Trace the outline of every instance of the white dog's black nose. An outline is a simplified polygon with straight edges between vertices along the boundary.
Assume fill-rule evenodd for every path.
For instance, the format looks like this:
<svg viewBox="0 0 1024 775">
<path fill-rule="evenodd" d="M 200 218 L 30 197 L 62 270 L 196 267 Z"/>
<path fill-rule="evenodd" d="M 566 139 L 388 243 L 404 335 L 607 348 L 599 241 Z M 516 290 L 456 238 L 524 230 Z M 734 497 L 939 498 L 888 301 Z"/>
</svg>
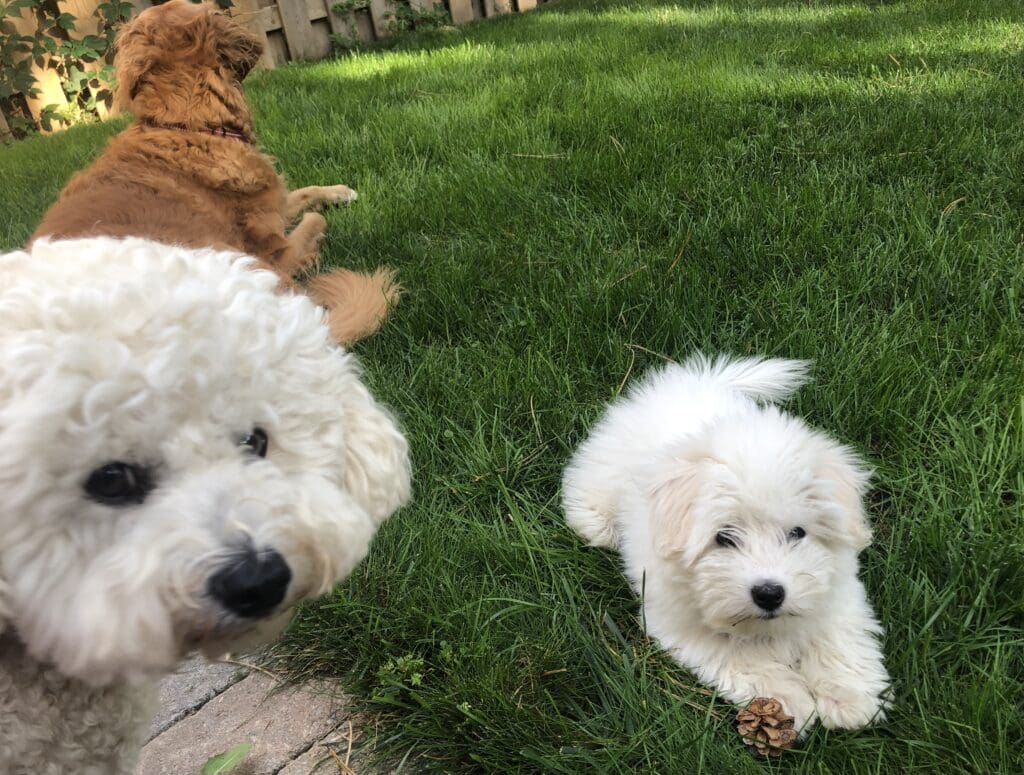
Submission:
<svg viewBox="0 0 1024 775">
<path fill-rule="evenodd" d="M 765 583 L 756 585 L 751 588 L 751 595 L 756 605 L 765 611 L 772 612 L 779 608 L 785 599 L 785 590 L 783 586 L 773 583 Z"/>
<path fill-rule="evenodd" d="M 234 556 L 232 560 L 211 577 L 208 583 L 208 593 L 229 611 L 243 618 L 258 618 L 269 614 L 284 598 L 292 574 L 284 558 L 274 550 L 250 551 Z"/>
</svg>

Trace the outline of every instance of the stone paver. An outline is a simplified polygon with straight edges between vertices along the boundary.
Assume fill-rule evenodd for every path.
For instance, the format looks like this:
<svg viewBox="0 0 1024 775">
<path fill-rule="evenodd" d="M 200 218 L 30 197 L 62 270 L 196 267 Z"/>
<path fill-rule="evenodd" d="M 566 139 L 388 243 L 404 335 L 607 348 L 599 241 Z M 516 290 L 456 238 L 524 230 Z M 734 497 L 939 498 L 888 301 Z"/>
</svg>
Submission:
<svg viewBox="0 0 1024 775">
<path fill-rule="evenodd" d="M 277 775 L 337 775 L 339 769 L 336 759 L 330 755 L 329 751 L 333 750 L 340 753 L 341 761 L 345 760 L 346 738 L 337 731 L 333 731 L 315 743 L 305 752 L 282 769 Z"/>
<path fill-rule="evenodd" d="M 308 750 L 285 767 L 276 775 L 377 775 L 392 774 L 396 772 L 396 768 L 371 764 L 373 745 L 368 743 L 360 734 L 361 720 L 353 716 L 351 730 L 349 726 L 349 720 L 343 721 L 340 727 L 315 743 Z M 348 751 L 349 734 L 354 735 L 351 755 Z M 343 765 L 347 761 L 348 771 L 339 765 L 339 760 Z M 331 750 L 337 754 L 337 758 L 331 755 Z"/>
<path fill-rule="evenodd" d="M 221 662 L 210 662 L 200 657 L 194 657 L 186 662 L 174 673 L 161 681 L 159 697 L 160 708 L 152 724 L 150 738 L 155 737 L 175 723 L 196 710 L 245 676 L 247 671 L 238 666 Z"/>
<path fill-rule="evenodd" d="M 262 672 L 254 672 L 207 702 L 193 714 L 183 718 L 152 739 L 143 749 L 135 775 L 197 775 L 209 758 L 239 744 L 249 743 L 252 747 L 246 760 L 232 775 L 275 775 L 337 729 L 348 715 L 344 696 L 320 691 L 313 687 L 279 687 L 274 679 Z M 288 775 L 307 775 L 300 770 L 294 770 Z M 311 767 L 319 760 L 320 756 L 308 760 Z M 331 772 L 322 768 L 310 772 Z"/>
</svg>

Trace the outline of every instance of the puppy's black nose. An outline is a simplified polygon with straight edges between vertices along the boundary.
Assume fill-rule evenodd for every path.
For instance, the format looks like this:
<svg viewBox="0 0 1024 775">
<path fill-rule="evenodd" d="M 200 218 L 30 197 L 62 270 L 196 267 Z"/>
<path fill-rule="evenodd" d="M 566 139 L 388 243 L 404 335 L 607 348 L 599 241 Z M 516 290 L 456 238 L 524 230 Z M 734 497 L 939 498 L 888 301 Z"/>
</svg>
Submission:
<svg viewBox="0 0 1024 775">
<path fill-rule="evenodd" d="M 755 604 L 764 610 L 770 612 L 774 611 L 780 607 L 785 598 L 785 590 L 783 586 L 773 583 L 766 583 L 757 585 L 751 587 L 751 595 Z"/>
<path fill-rule="evenodd" d="M 214 575 L 210 579 L 207 586 L 208 594 L 229 611 L 243 618 L 259 618 L 269 613 L 283 600 L 292 575 L 290 569 L 282 556 L 274 550 L 265 550 L 258 553 L 252 549 L 237 555 Z"/>
</svg>

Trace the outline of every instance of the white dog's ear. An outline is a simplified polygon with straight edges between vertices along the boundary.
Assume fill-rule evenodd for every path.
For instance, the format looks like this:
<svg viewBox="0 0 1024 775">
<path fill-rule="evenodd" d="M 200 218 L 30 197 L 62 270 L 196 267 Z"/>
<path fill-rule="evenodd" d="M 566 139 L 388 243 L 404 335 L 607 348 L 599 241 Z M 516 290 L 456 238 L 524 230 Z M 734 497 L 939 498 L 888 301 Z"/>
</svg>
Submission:
<svg viewBox="0 0 1024 775">
<path fill-rule="evenodd" d="M 826 439 L 816 462 L 816 477 L 821 488 L 819 497 L 826 513 L 825 527 L 833 540 L 851 547 L 858 553 L 867 547 L 872 539 L 872 533 L 864 506 L 863 498 L 867 490 L 871 472 L 850 448 Z"/>
<path fill-rule="evenodd" d="M 378 526 L 409 500 L 411 493 L 411 475 L 408 444 L 397 423 L 358 380 L 353 380 L 344 402 L 346 442 L 344 480 L 346 489 Z"/>
<path fill-rule="evenodd" d="M 688 566 L 695 562 L 700 549 L 691 538 L 694 525 L 694 510 L 700 491 L 700 472 L 702 455 L 695 450 L 678 450 L 650 471 L 648 493 L 651 512 L 651 534 L 658 555 L 665 559 L 679 561 Z"/>
</svg>

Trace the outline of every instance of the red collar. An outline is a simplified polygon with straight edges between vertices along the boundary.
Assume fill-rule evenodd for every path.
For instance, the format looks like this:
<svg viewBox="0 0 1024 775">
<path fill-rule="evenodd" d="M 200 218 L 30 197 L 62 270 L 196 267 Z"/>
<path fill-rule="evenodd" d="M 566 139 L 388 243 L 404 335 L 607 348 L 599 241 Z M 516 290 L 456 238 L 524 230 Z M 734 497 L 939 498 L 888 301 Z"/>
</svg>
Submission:
<svg viewBox="0 0 1024 775">
<path fill-rule="evenodd" d="M 219 127 L 205 129 L 204 131 L 216 136 L 237 139 L 247 143 L 250 142 L 249 138 L 242 132 L 236 129 L 223 126 Z"/>
<path fill-rule="evenodd" d="M 179 125 L 157 124 L 148 124 L 151 128 L 163 129 L 186 132 L 194 132 L 204 134 L 209 134 L 218 137 L 237 139 L 248 144 L 252 142 L 246 134 L 239 130 L 225 126 L 197 129 Z"/>
</svg>

